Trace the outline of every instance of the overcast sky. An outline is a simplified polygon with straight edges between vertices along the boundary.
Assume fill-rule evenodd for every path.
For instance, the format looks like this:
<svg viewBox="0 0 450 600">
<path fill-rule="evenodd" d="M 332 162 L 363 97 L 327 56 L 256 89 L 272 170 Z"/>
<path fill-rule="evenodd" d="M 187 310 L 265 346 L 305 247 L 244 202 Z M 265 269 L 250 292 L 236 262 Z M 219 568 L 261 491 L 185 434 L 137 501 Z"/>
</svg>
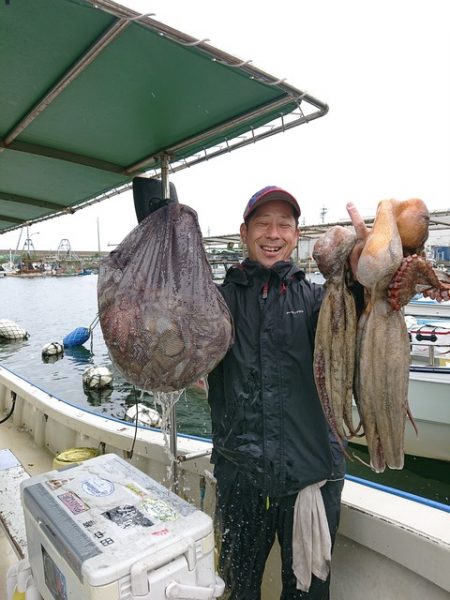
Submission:
<svg viewBox="0 0 450 600">
<path fill-rule="evenodd" d="M 211 44 L 243 59 L 251 59 L 253 65 L 311 94 L 330 106 L 327 116 L 264 141 L 174 175 L 179 201 L 196 209 L 204 236 L 238 232 L 245 202 L 258 189 L 270 183 L 285 187 L 299 199 L 305 224 L 320 223 L 322 208 L 327 208 L 326 222 L 346 218 L 345 204 L 352 200 L 366 217 L 373 215 L 379 199 L 421 197 L 431 210 L 450 209 L 450 38 L 447 0 L 339 0 L 303 1 L 229 0 L 220 2 L 212 0 L 122 0 L 125 4 L 143 13 L 156 13 L 155 18 L 197 38 L 209 38 Z M 127 192 L 77 213 L 31 226 L 30 231 L 36 249 L 56 249 L 62 237 L 69 239 L 73 250 L 97 249 L 97 218 L 102 250 L 113 249 L 136 224 L 131 192 Z M 19 238 L 19 230 L 0 236 L 0 248 L 15 248 Z"/>
</svg>

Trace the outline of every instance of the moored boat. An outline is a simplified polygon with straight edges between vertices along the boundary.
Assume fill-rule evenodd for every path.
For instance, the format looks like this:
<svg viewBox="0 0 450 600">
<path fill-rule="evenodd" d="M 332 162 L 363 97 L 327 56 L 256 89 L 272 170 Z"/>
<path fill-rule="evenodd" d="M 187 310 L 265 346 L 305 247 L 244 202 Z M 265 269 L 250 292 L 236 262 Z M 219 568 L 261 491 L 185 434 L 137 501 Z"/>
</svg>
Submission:
<svg viewBox="0 0 450 600">
<path fill-rule="evenodd" d="M 450 301 L 437 302 L 437 301 L 430 298 L 426 298 L 421 293 L 412 299 L 404 308 L 405 315 L 409 315 L 422 317 L 443 318 L 450 320 Z"/>
</svg>

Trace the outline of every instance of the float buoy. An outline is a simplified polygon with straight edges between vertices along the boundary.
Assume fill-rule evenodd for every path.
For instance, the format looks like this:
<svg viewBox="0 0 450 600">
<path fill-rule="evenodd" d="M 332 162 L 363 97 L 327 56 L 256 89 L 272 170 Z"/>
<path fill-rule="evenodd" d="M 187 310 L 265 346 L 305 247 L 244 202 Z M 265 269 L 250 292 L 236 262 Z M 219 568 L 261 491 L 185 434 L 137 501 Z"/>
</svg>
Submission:
<svg viewBox="0 0 450 600">
<path fill-rule="evenodd" d="M 106 367 L 91 366 L 86 369 L 83 373 L 82 378 L 84 386 L 90 389 L 98 390 L 106 387 L 112 385 L 113 376 L 110 370 Z"/>
<path fill-rule="evenodd" d="M 85 327 L 78 327 L 64 337 L 63 342 L 64 347 L 68 347 L 79 346 L 85 343 L 89 339 L 90 335 L 90 329 Z"/>
<path fill-rule="evenodd" d="M 13 340 L 28 339 L 29 333 L 23 328 L 13 321 L 8 319 L 0 319 L 0 338 L 4 338 L 6 339 Z"/>
<path fill-rule="evenodd" d="M 78 327 L 64 337 L 63 342 L 64 347 L 73 347 L 80 346 L 86 342 L 90 337 L 93 330 L 99 321 L 99 317 L 97 314 L 92 323 L 87 327 Z"/>
<path fill-rule="evenodd" d="M 48 357 L 63 354 L 64 352 L 64 348 L 62 344 L 58 342 L 52 342 L 43 346 L 42 351 L 42 356 L 44 357 Z"/>
<path fill-rule="evenodd" d="M 156 410 L 149 407 L 141 403 L 132 405 L 127 411 L 125 416 L 132 421 L 136 421 L 136 413 L 137 415 L 137 420 L 138 424 L 151 427 L 161 427 L 161 418 L 160 414 Z"/>
</svg>

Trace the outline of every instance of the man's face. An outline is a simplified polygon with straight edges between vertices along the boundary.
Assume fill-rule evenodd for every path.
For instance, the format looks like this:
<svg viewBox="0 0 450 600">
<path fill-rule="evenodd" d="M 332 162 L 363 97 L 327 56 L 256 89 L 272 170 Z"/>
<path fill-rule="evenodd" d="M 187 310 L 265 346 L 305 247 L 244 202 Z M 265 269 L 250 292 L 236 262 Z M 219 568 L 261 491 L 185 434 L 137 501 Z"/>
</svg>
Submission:
<svg viewBox="0 0 450 600">
<path fill-rule="evenodd" d="M 247 224 L 243 223 L 240 229 L 242 241 L 247 245 L 248 255 L 250 259 L 258 262 L 269 269 L 276 262 L 289 260 L 293 250 L 297 245 L 299 237 L 299 230 L 291 206 L 287 201 L 275 200 L 263 204 L 255 210 Z"/>
</svg>

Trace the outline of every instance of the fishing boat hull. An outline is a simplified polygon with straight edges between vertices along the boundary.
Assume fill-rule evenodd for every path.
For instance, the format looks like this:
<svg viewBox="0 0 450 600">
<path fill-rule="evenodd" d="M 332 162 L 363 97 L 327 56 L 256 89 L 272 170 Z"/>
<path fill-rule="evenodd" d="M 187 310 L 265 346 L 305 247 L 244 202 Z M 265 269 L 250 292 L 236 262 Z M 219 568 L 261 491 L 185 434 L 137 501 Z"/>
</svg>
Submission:
<svg viewBox="0 0 450 600">
<path fill-rule="evenodd" d="M 429 502 L 423 503 L 368 486 L 366 482 L 347 479 L 343 495 L 341 523 L 333 559 L 332 597 L 336 600 L 359 600 L 363 589 L 365 600 L 416 597 L 417 590 L 421 589 L 421 596 L 431 600 L 445 600 L 450 590 L 450 581 L 447 568 L 450 560 L 450 526 L 447 513 Z M 153 478 L 170 486 L 167 467 L 170 462 L 163 435 L 159 430 L 138 427 L 126 422 L 92 413 L 51 396 L 0 366 L 0 414 L 4 418 L 11 410 L 15 398 L 14 413 L 0 428 L 0 445 L 7 444 L 28 469 L 42 472 L 51 469 L 53 457 L 64 449 L 75 447 L 93 447 L 105 452 L 116 453 Z M 212 515 L 214 510 L 215 490 L 210 461 L 211 442 L 180 434 L 177 439 L 178 449 L 179 481 L 183 495 L 192 503 Z M 279 551 L 273 548 L 264 576 L 263 599 L 280 598 Z M 0 541 L 0 551 L 8 541 L 4 536 Z M 15 556 L 11 552 L 2 555 L 13 561 Z M 383 577 L 373 577 L 375 572 L 383 572 Z"/>
</svg>

